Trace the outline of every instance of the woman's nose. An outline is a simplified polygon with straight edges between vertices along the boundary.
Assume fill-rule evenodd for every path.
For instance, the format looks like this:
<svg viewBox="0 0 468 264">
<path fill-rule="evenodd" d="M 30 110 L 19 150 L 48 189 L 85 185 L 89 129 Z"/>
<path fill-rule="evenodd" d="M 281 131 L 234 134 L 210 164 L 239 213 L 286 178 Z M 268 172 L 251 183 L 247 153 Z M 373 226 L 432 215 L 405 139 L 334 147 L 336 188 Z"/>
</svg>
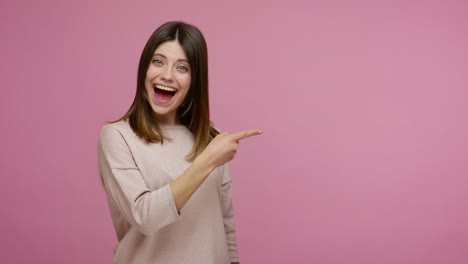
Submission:
<svg viewBox="0 0 468 264">
<path fill-rule="evenodd" d="M 171 67 L 166 67 L 164 71 L 161 76 L 161 80 L 162 79 L 166 81 L 173 81 L 173 73 Z"/>
</svg>

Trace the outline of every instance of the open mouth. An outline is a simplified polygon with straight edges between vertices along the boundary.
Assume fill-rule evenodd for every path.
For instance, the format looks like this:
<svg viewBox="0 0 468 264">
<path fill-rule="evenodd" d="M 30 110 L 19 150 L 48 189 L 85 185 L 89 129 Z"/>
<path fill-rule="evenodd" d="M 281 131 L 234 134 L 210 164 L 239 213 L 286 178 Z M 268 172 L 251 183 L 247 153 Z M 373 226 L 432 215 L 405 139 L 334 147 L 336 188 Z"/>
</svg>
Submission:
<svg viewBox="0 0 468 264">
<path fill-rule="evenodd" d="M 174 95 L 176 94 L 177 90 L 177 89 L 170 87 L 165 86 L 157 84 L 158 85 L 154 85 L 155 98 L 157 102 L 166 103 L 170 102 Z"/>
</svg>

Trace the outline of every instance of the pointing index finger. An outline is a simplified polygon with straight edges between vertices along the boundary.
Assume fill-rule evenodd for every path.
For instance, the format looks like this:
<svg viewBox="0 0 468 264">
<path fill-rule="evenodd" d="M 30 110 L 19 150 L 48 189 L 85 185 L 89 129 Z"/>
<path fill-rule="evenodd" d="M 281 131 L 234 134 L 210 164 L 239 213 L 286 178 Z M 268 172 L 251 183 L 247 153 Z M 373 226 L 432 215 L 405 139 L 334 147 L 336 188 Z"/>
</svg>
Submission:
<svg viewBox="0 0 468 264">
<path fill-rule="evenodd" d="M 259 135 L 263 133 L 264 132 L 259 129 L 254 129 L 250 130 L 247 130 L 233 134 L 230 136 L 235 140 L 239 140 L 247 138 L 252 136 Z"/>
</svg>

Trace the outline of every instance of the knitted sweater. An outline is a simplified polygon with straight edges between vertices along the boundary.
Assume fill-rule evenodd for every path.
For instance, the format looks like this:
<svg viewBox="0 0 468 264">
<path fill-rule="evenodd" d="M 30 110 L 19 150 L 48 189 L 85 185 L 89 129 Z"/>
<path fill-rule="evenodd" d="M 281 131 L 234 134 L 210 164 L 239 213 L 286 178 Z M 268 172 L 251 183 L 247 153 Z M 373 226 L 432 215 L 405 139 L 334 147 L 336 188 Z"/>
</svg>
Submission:
<svg viewBox="0 0 468 264">
<path fill-rule="evenodd" d="M 227 163 L 213 170 L 203 183 L 179 212 L 177 211 L 169 183 L 183 173 L 191 164 L 185 160 L 186 154 L 190 151 L 194 143 L 193 135 L 184 125 L 162 126 L 163 131 L 171 140 L 165 140 L 163 144 L 147 143 L 136 136 L 126 120 L 105 125 L 101 131 L 98 147 L 100 176 L 107 195 L 108 204 L 118 241 L 112 263 L 161 263 L 168 264 L 191 263 L 216 264 L 238 262 L 234 220 L 231 198 L 231 180 Z"/>
</svg>

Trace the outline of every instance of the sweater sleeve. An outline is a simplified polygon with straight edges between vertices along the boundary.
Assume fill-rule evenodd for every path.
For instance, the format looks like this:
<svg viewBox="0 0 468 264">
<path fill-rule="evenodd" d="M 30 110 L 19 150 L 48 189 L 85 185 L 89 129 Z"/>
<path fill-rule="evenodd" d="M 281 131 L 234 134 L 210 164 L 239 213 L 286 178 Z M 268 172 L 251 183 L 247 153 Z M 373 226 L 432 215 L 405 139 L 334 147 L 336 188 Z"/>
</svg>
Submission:
<svg viewBox="0 0 468 264">
<path fill-rule="evenodd" d="M 146 235 L 152 234 L 163 227 L 180 219 L 169 184 L 166 185 L 156 190 L 150 190 L 143 178 L 136 163 L 129 147 L 123 135 L 114 127 L 107 125 L 102 128 L 98 146 L 99 163 L 101 178 L 107 193 L 114 202 L 125 219 L 140 232 Z"/>
<path fill-rule="evenodd" d="M 232 189 L 231 178 L 229 172 L 229 167 L 227 163 L 223 167 L 223 172 L 221 185 L 220 189 L 221 193 L 221 204 L 223 216 L 224 226 L 226 237 L 227 245 L 229 253 L 230 258 L 230 262 L 239 262 L 237 250 L 237 246 L 235 229 L 235 225 L 233 209 L 232 202 Z"/>
</svg>

